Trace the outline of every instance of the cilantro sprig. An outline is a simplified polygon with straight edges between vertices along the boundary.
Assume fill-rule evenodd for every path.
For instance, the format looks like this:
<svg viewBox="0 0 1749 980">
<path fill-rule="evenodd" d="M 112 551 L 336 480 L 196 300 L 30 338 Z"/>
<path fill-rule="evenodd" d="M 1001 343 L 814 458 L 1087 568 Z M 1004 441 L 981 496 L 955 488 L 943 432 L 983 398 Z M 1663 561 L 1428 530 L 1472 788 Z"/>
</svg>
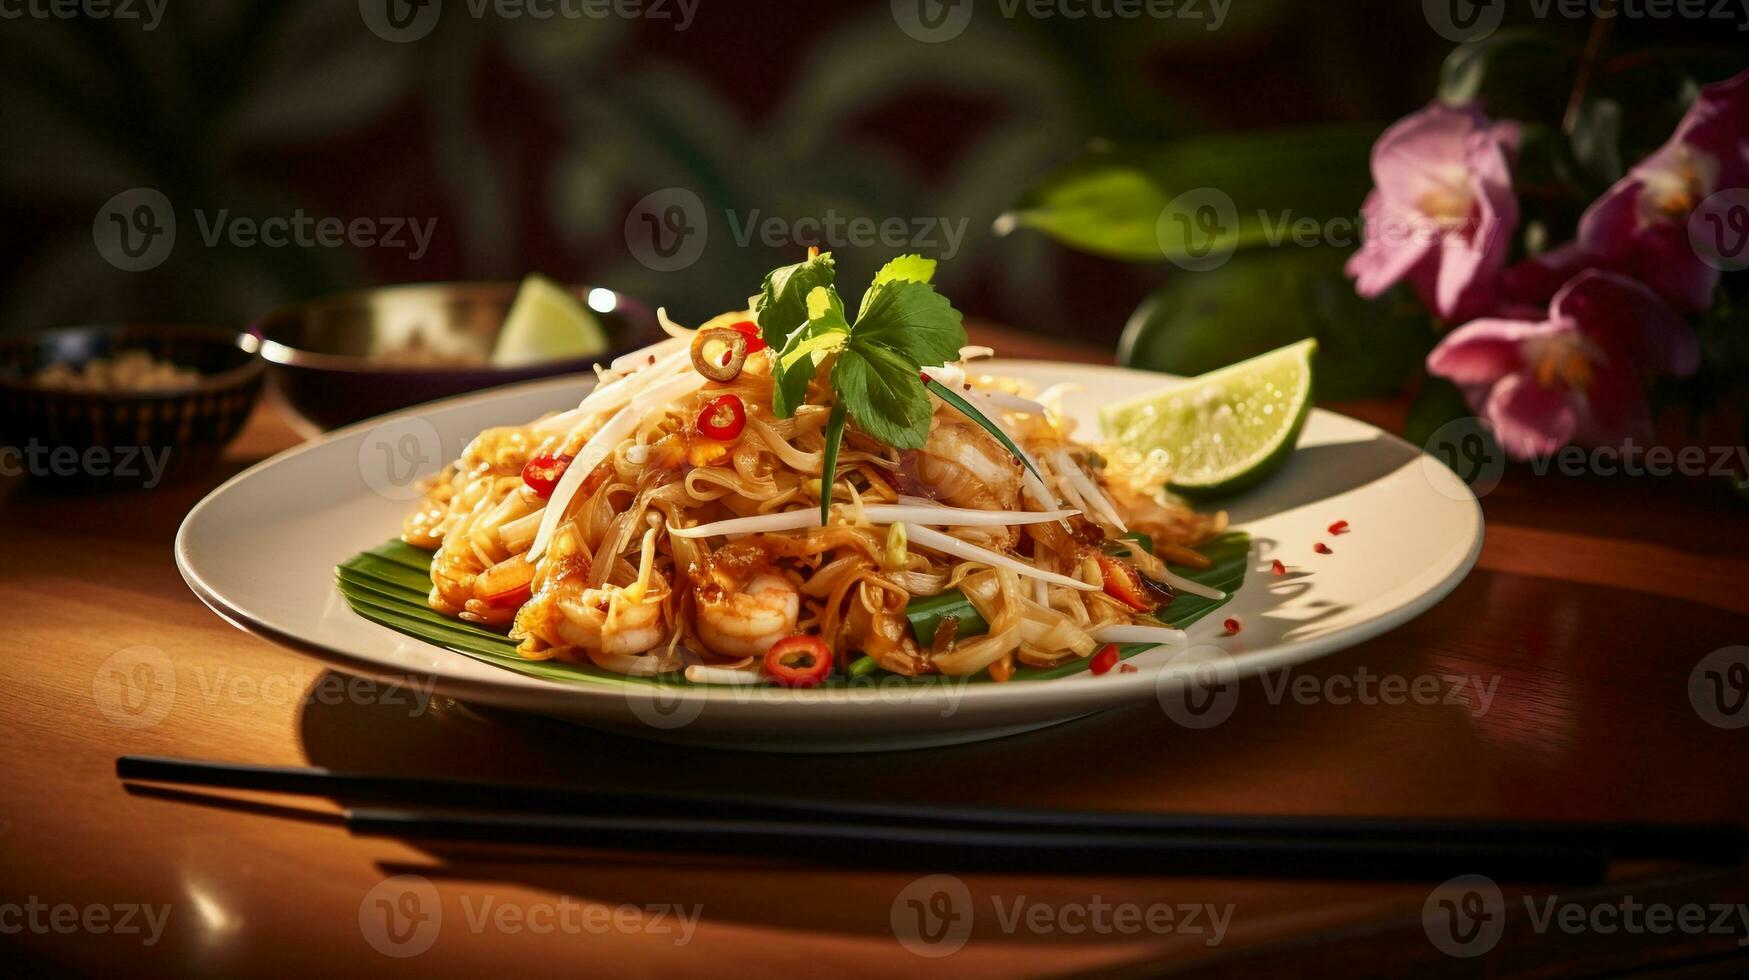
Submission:
<svg viewBox="0 0 1749 980">
<path fill-rule="evenodd" d="M 772 271 L 752 303 L 765 342 L 773 349 L 774 414 L 789 418 L 805 400 L 809 384 L 827 360 L 832 359 L 831 380 L 837 399 L 826 430 L 826 459 L 835 462 L 847 415 L 866 434 L 901 449 L 920 449 L 927 440 L 933 408 L 920 369 L 953 361 L 967 342 L 960 313 L 930 285 L 936 268 L 935 260 L 905 254 L 886 263 L 865 291 L 854 319 L 848 318 L 835 283 L 835 266 L 828 252 L 801 263 Z M 822 521 L 829 517 L 831 471 L 822 475 Z"/>
</svg>

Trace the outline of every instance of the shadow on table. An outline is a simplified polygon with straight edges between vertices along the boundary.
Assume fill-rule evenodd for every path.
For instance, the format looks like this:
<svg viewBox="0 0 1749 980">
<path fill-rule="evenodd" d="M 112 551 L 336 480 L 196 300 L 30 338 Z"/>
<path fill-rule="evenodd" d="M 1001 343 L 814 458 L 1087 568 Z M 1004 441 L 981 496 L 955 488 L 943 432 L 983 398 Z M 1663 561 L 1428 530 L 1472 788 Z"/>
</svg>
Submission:
<svg viewBox="0 0 1749 980">
<path fill-rule="evenodd" d="M 1153 705 L 1118 710 L 1032 733 L 963 746 L 879 754 L 789 755 L 725 751 L 640 740 L 512 712 L 479 709 L 441 699 L 417 714 L 404 705 L 312 702 L 304 710 L 300 730 L 310 764 L 353 771 L 548 784 L 592 790 L 1029 806 L 1158 808 L 1163 786 L 1183 787 L 1262 764 L 1274 739 L 1219 737 L 1178 729 Z M 384 862 L 383 875 L 416 874 L 440 883 L 450 880 L 479 896 L 482 884 L 510 885 L 612 906 L 699 905 L 708 922 L 893 938 L 895 909 L 907 887 L 932 869 L 843 869 L 742 857 L 592 852 L 580 848 L 416 841 L 427 860 Z M 1002 929 L 991 907 L 996 900 L 1072 904 L 1092 897 L 1141 905 L 1196 902 L 1233 891 L 1233 883 L 1202 879 L 1018 876 L 968 872 L 961 876 L 979 909 L 974 936 L 1043 944 L 1108 941 L 1113 937 Z M 1168 734 L 1195 741 L 1197 751 L 1179 756 L 1124 747 L 1160 746 Z M 1224 726 L 1226 736 L 1267 727 L 1238 716 Z"/>
</svg>

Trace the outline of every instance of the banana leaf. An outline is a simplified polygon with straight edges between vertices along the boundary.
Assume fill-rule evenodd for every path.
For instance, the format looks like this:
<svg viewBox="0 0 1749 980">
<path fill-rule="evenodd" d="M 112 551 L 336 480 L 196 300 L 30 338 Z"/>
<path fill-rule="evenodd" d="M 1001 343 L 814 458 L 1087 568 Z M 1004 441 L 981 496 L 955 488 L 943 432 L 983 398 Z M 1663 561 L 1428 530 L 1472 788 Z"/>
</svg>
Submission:
<svg viewBox="0 0 1749 980">
<path fill-rule="evenodd" d="M 354 613 L 369 621 L 439 647 L 522 674 L 560 682 L 646 687 L 700 687 L 677 674 L 651 678 L 620 675 L 588 665 L 556 660 L 534 661 L 516 655 L 516 643 L 503 633 L 441 615 L 428 607 L 430 553 L 394 540 L 355 555 L 336 566 L 336 586 Z M 1249 536 L 1235 531 L 1201 549 L 1214 563 L 1209 569 L 1194 570 L 1174 566 L 1175 572 L 1231 594 L 1242 586 L 1248 564 Z M 1181 594 L 1160 615 L 1166 622 L 1183 628 L 1226 602 Z M 922 686 L 941 683 L 941 678 L 904 678 L 881 670 L 873 676 L 851 680 L 838 671 L 823 686 L 848 688 L 878 680 L 884 686 L 899 684 Z M 1017 669 L 1012 680 L 1023 681 L 1053 679 L 1089 669 L 1086 658 L 1051 669 Z M 1120 645 L 1120 655 L 1126 658 L 1152 648 L 1149 644 Z M 968 683 L 992 683 L 986 675 L 962 679 Z M 972 625 L 962 619 L 962 632 Z M 932 638 L 934 626 L 929 624 L 927 636 Z M 946 604 L 953 600 L 934 597 Z"/>
</svg>

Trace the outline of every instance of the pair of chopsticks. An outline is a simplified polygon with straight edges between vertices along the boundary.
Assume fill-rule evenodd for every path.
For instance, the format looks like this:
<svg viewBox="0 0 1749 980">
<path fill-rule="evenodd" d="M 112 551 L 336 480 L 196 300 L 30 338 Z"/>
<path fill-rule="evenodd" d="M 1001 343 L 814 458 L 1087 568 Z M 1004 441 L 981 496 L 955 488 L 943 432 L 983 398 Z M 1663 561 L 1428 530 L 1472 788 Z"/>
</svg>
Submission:
<svg viewBox="0 0 1749 980">
<path fill-rule="evenodd" d="M 1438 881 L 1463 874 L 1482 874 L 1500 881 L 1587 884 L 1602 881 L 1613 859 L 1667 860 L 1718 865 L 1738 864 L 1749 841 L 1741 825 L 1602 822 L 1545 822 L 1134 813 L 594 791 L 560 787 L 348 773 L 319 768 L 277 767 L 126 755 L 117 760 L 117 776 L 126 781 L 330 797 L 349 802 L 343 818 L 352 834 L 414 839 L 780 859 L 837 867 L 1058 874 L 1253 877 Z"/>
</svg>

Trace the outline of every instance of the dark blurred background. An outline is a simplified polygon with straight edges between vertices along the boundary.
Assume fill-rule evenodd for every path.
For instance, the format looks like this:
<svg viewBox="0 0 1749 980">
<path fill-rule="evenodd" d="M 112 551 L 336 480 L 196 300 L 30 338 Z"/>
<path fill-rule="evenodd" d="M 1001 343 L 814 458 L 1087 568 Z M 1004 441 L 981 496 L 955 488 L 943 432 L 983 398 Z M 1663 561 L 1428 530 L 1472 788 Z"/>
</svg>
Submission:
<svg viewBox="0 0 1749 980">
<path fill-rule="evenodd" d="M 1008 0 L 787 3 L 651 0 L 616 7 L 579 0 L 427 0 L 423 8 L 398 0 L 113 0 L 107 16 L 53 14 L 55 0 L 7 0 L 0 30 L 1 332 L 109 320 L 178 320 L 240 326 L 271 308 L 354 286 L 407 281 L 519 278 L 527 272 L 621 288 L 692 321 L 738 304 L 769 270 L 823 237 L 856 281 L 893 252 L 918 250 L 943 257 L 943 286 L 963 310 L 1040 333 L 1112 343 L 1136 304 L 1173 269 L 1116 263 L 1072 252 L 1027 229 L 998 236 L 991 224 L 1031 183 L 1095 139 L 1152 143 L 1191 133 L 1337 120 L 1383 125 L 1428 101 L 1451 41 L 1432 28 L 1422 0 L 1312 3 L 1296 0 L 1177 0 L 1171 17 L 1034 17 Z M 109 202 L 135 187 L 160 191 L 177 222 L 173 249 L 153 268 L 123 272 L 93 241 Z M 705 228 L 689 252 L 652 257 L 640 200 L 669 201 L 695 193 Z M 251 243 L 248 222 L 302 217 L 347 222 L 345 242 Z M 1618 31 L 1743 41 L 1734 24 L 1639 20 Z M 856 247 L 831 217 L 885 220 L 905 241 Z M 918 10 L 946 25 L 950 40 L 918 40 Z M 1589 24 L 1569 18 L 1543 26 L 1583 37 Z"/>
</svg>

